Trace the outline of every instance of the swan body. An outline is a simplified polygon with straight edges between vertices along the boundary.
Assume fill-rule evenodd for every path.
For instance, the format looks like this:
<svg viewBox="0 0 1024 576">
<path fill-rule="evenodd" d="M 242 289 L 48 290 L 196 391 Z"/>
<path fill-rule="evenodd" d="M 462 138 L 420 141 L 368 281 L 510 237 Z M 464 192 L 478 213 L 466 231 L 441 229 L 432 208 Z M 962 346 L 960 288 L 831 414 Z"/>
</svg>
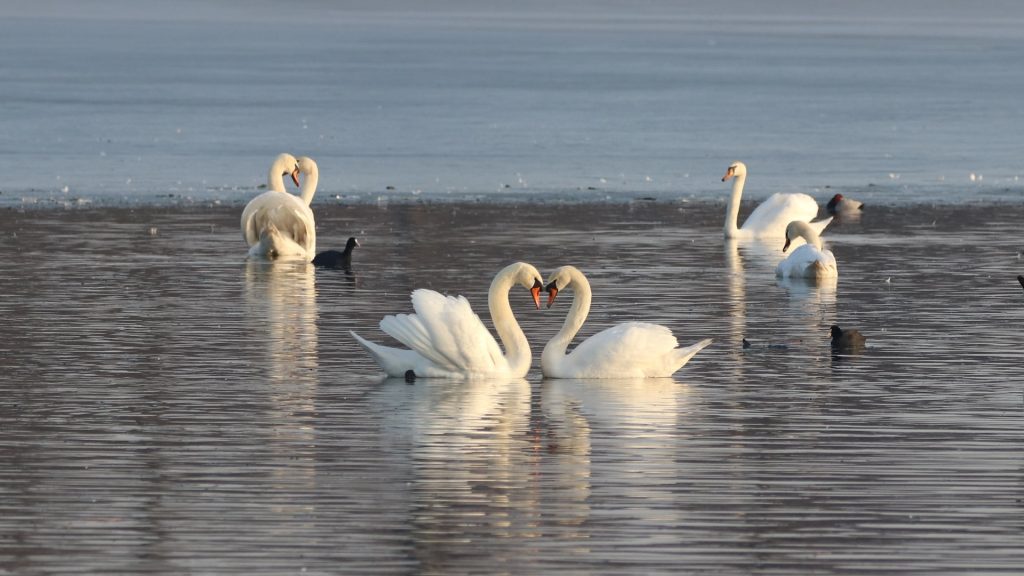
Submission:
<svg viewBox="0 0 1024 576">
<path fill-rule="evenodd" d="M 815 279 L 838 278 L 837 264 L 835 258 L 831 251 L 824 250 L 820 237 L 809 223 L 801 221 L 793 221 L 786 227 L 786 241 L 783 249 L 783 253 L 789 249 L 793 240 L 799 237 L 807 242 L 795 249 L 786 259 L 779 263 L 776 269 L 776 276 L 783 278 L 798 278 Z"/>
<path fill-rule="evenodd" d="M 270 259 L 284 257 L 311 260 L 315 254 L 316 242 L 315 221 L 310 205 L 318 183 L 318 168 L 314 160 L 307 157 L 296 158 L 289 154 L 281 154 L 274 161 L 268 175 L 268 191 L 252 199 L 243 210 L 241 224 L 243 236 L 250 247 L 249 253 L 250 257 Z M 295 196 L 285 191 L 283 179 L 284 174 L 290 174 L 294 182 L 299 185 L 299 173 L 307 176 L 300 189 L 300 196 Z"/>
<path fill-rule="evenodd" d="M 801 193 L 775 193 L 758 206 L 747 218 L 742 227 L 737 226 L 739 209 L 747 172 L 746 166 L 741 162 L 734 162 L 727 170 L 721 181 L 734 180 L 731 196 L 727 208 L 723 235 L 727 238 L 747 239 L 768 238 L 776 238 L 784 236 L 787 224 L 796 220 L 808 222 L 819 235 L 831 221 L 831 217 L 815 222 L 811 222 L 818 212 L 818 205 L 811 196 Z"/>
<path fill-rule="evenodd" d="M 541 362 L 544 376 L 552 378 L 628 378 L 669 377 L 684 366 L 699 351 L 712 343 L 710 338 L 684 348 L 678 348 L 678 342 L 668 327 L 642 322 L 626 322 L 600 332 L 583 341 L 570 353 L 566 353 L 567 347 L 584 323 L 590 309 L 591 297 L 590 285 L 583 273 L 573 266 L 563 266 L 555 271 L 549 279 L 547 286 L 549 308 L 559 291 L 570 288 L 574 291 L 573 303 L 561 330 L 550 340 L 543 350 Z"/>
<path fill-rule="evenodd" d="M 835 194 L 826 205 L 826 209 L 829 214 L 842 216 L 844 215 L 859 214 L 863 209 L 863 203 L 853 199 L 844 197 L 842 194 Z"/>
<path fill-rule="evenodd" d="M 520 285 L 530 290 L 537 308 L 543 280 L 534 266 L 519 262 L 503 268 L 495 277 L 487 294 L 491 319 L 506 351 L 503 355 L 499 345 L 464 297 L 445 296 L 432 290 L 418 289 L 411 294 L 415 314 L 388 315 L 380 323 L 380 329 L 410 348 L 402 349 L 389 347 L 370 342 L 351 332 L 357 341 L 390 377 L 404 377 L 410 369 L 416 377 L 439 378 L 454 378 L 525 377 L 532 362 L 530 347 L 511 310 L 508 295 L 513 286 Z"/>
</svg>

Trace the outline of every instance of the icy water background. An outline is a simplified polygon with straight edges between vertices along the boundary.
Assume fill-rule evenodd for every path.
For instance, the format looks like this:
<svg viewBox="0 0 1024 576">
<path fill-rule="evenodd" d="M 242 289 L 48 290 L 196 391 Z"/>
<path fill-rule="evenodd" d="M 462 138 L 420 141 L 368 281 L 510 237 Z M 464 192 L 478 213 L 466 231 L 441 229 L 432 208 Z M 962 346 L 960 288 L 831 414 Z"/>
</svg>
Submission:
<svg viewBox="0 0 1024 576">
<path fill-rule="evenodd" d="M 304 264 L 246 262 L 235 207 L 4 211 L 0 219 L 6 271 L 0 278 L 0 359 L 0 573 L 556 573 L 1018 573 L 1024 562 L 1024 377 L 1020 349 L 1024 294 L 1014 276 L 1024 270 L 1018 237 L 1021 206 L 874 208 L 858 221 L 837 222 L 827 235 L 841 267 L 838 283 L 819 287 L 776 281 L 772 271 L 780 246 L 723 244 L 718 204 L 635 202 L 610 204 L 458 204 L 322 207 L 318 212 L 321 245 L 339 247 L 350 233 L 363 238 L 352 271 L 314 269 Z M 589 274 L 596 296 L 584 336 L 626 319 L 670 325 L 682 342 L 716 339 L 673 379 L 626 381 L 544 381 L 536 365 L 525 380 L 464 383 L 383 381 L 348 331 L 384 341 L 376 323 L 384 314 L 410 311 L 409 292 L 418 286 L 466 295 L 485 319 L 488 280 L 500 267 L 516 258 L 533 262 L 545 273 L 571 262 Z M 510 298 L 536 353 L 558 328 L 569 302 L 538 312 L 523 289 Z M 833 356 L 827 342 L 831 323 L 860 328 L 870 339 L 862 354 Z"/>
<path fill-rule="evenodd" d="M 1024 133 L 1024 74 L 1016 73 L 1024 59 L 1024 4 L 994 0 L 963 4 L 929 2 L 685 2 L 475 2 L 451 0 L 420 3 L 299 0 L 293 2 L 50 0 L 0 6 L 0 203 L 171 203 L 194 198 L 239 201 L 264 182 L 269 160 L 282 151 L 309 155 L 321 162 L 321 202 L 401 198 L 559 194 L 603 201 L 607 195 L 718 196 L 716 181 L 731 160 L 742 159 L 750 166 L 749 198 L 760 198 L 782 189 L 812 191 L 828 186 L 886 202 L 1024 199 L 1020 134 Z"/>
<path fill-rule="evenodd" d="M 729 573 L 1019 573 L 1024 565 L 1024 375 L 1020 348 L 1022 259 L 1024 91 L 1024 10 L 1019 3 L 988 0 L 958 6 L 931 2 L 630 2 L 401 2 L 50 0 L 0 5 L 0 403 L 0 574 L 110 573 Z M 534 369 L 525 381 L 468 383 L 383 381 L 347 332 L 384 340 L 376 324 L 384 314 L 409 311 L 409 291 L 423 287 L 466 295 L 486 320 L 485 291 L 494 272 L 513 260 L 529 260 L 545 272 L 568 262 L 583 268 L 595 287 L 595 304 L 583 336 L 626 319 L 666 323 L 685 344 L 709 336 L 716 340 L 673 379 L 646 381 L 547 381 Z M 826 235 L 841 268 L 835 285 L 780 284 L 772 274 L 780 246 L 722 242 L 723 170 L 736 158 L 750 168 L 743 214 L 772 191 L 805 191 L 823 202 L 837 191 L 869 202 L 864 218 L 834 223 Z M 351 272 L 246 262 L 237 222 L 243 204 L 264 186 L 268 164 L 282 150 L 316 157 L 322 174 L 315 204 L 320 249 L 341 248 L 350 234 L 363 240 Z M 539 312 L 514 292 L 512 302 L 536 353 L 557 329 L 569 303 Z M 832 322 L 867 333 L 870 347 L 859 355 L 833 356 L 826 341 Z"/>
</svg>

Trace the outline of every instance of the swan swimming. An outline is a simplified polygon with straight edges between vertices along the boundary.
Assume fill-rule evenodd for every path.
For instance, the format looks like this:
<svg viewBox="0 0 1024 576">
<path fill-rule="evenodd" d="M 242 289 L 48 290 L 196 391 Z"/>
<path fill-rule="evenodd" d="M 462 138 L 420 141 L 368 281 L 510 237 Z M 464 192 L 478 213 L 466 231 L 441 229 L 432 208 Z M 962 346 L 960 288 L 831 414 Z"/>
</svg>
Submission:
<svg viewBox="0 0 1024 576">
<path fill-rule="evenodd" d="M 505 354 L 464 297 L 445 296 L 432 290 L 418 289 L 411 294 L 415 314 L 387 315 L 380 323 L 381 329 L 411 349 L 402 349 L 384 346 L 370 342 L 351 332 L 358 342 L 390 377 L 405 377 L 410 369 L 415 377 L 464 379 L 471 378 L 504 377 L 521 378 L 527 374 L 532 361 L 532 354 L 527 340 L 513 314 L 508 297 L 511 288 L 517 284 L 530 290 L 535 305 L 539 310 L 542 279 L 536 268 L 527 263 L 517 262 L 502 269 L 493 279 L 488 294 L 488 305 L 494 326 L 506 350 Z"/>
<path fill-rule="evenodd" d="M 784 260 L 777 265 L 776 276 L 783 278 L 799 278 L 814 279 L 837 278 L 838 274 L 836 259 L 831 251 L 823 249 L 822 240 L 809 223 L 801 221 L 793 221 L 786 227 L 786 239 L 783 249 L 783 253 L 789 249 L 793 240 L 797 238 L 803 238 L 807 243 L 798 247 Z"/>
<path fill-rule="evenodd" d="M 739 208 L 748 169 L 744 163 L 738 161 L 730 165 L 722 179 L 723 182 L 734 178 L 731 197 L 727 206 L 724 234 L 726 238 L 748 239 L 755 238 L 776 238 L 784 236 L 787 225 L 792 221 L 799 220 L 808 222 L 819 235 L 832 220 L 832 216 L 816 222 L 811 222 L 818 212 L 818 205 L 811 196 L 801 193 L 775 193 L 755 208 L 747 218 L 742 227 L 737 227 Z"/>
<path fill-rule="evenodd" d="M 669 328 L 660 325 L 638 322 L 626 322 L 604 330 L 583 341 L 567 354 L 567 347 L 583 325 L 589 312 L 592 294 L 589 282 L 580 270 L 572 266 L 562 266 L 550 276 L 546 289 L 549 293 L 548 308 L 552 304 L 560 291 L 570 288 L 574 291 L 573 303 L 561 329 L 545 346 L 541 357 L 542 371 L 547 378 L 626 378 L 669 377 L 684 366 L 698 352 L 712 343 L 712 339 L 706 339 L 685 348 L 677 348 L 678 342 Z"/>
<path fill-rule="evenodd" d="M 268 173 L 268 190 L 254 198 L 246 205 L 241 217 L 241 225 L 243 236 L 250 247 L 249 256 L 257 258 L 291 258 L 311 260 L 315 256 L 316 240 L 315 221 L 310 205 L 318 184 L 318 167 L 312 159 L 304 156 L 297 159 L 290 154 L 284 153 L 276 158 Z M 295 196 L 285 191 L 283 177 L 289 173 L 300 190 L 300 196 Z M 299 173 L 308 175 L 300 186 Z"/>
</svg>

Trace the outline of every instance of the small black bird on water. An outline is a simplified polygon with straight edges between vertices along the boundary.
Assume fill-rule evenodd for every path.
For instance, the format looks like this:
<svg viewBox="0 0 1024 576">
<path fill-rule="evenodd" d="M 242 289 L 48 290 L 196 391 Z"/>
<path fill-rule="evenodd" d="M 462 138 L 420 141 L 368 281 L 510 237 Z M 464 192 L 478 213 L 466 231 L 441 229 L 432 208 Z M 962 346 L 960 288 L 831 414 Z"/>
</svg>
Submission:
<svg viewBox="0 0 1024 576">
<path fill-rule="evenodd" d="M 355 237 L 350 237 L 346 244 L 345 250 L 341 252 L 334 250 L 330 250 L 322 252 L 316 255 L 312 262 L 316 266 L 332 268 L 341 268 L 346 269 L 351 268 L 351 263 L 352 253 L 355 247 L 359 247 L 361 245 Z"/>
<path fill-rule="evenodd" d="M 1024 276 L 1020 275 L 1018 275 L 1017 278 L 1022 287 L 1023 289 L 1024 287 Z"/>
<path fill-rule="evenodd" d="M 863 348 L 865 344 L 866 338 L 858 331 L 853 329 L 843 330 L 838 325 L 832 325 L 830 329 L 831 335 L 831 346 L 834 351 L 855 351 Z"/>
</svg>

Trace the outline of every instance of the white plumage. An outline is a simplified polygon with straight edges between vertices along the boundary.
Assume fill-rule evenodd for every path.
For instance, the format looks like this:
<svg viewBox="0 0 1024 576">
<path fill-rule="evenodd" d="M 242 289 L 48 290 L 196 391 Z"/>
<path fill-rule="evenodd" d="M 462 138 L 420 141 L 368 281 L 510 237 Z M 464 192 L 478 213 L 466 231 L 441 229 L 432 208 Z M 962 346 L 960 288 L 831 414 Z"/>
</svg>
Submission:
<svg viewBox="0 0 1024 576">
<path fill-rule="evenodd" d="M 250 247 L 249 256 L 259 258 L 299 258 L 310 260 L 314 257 L 316 246 L 315 220 L 310 205 L 318 183 L 318 169 L 316 163 L 308 157 L 296 158 L 289 154 L 281 154 L 274 161 L 268 175 L 268 191 L 252 199 L 244 209 L 241 218 L 241 225 L 243 236 Z M 285 191 L 283 176 L 290 173 L 294 182 L 299 186 L 299 173 L 307 174 L 307 178 L 301 185 L 300 198 Z"/>
<path fill-rule="evenodd" d="M 786 229 L 786 240 L 783 251 L 787 251 L 793 240 L 799 237 L 805 240 L 806 244 L 798 247 L 784 260 L 777 265 L 776 276 L 783 278 L 798 278 L 817 279 L 834 278 L 838 277 L 837 262 L 831 251 L 824 250 L 821 238 L 807 222 L 793 221 Z"/>
<path fill-rule="evenodd" d="M 539 308 L 540 275 L 536 268 L 526 263 L 515 263 L 501 270 L 492 281 L 488 296 L 489 308 L 495 328 L 506 350 L 504 355 L 498 343 L 463 296 L 445 296 L 432 290 L 418 289 L 412 293 L 413 314 L 388 315 L 380 323 L 381 329 L 409 348 L 408 350 L 384 346 L 370 342 L 352 332 L 355 338 L 389 376 L 400 377 L 411 369 L 417 377 L 462 378 L 508 376 L 519 378 L 526 376 L 532 360 L 529 345 L 512 312 L 508 297 L 509 290 L 517 284 L 530 290 L 535 303 Z"/>
<path fill-rule="evenodd" d="M 563 266 L 554 272 L 548 281 L 549 307 L 559 291 L 570 288 L 574 291 L 573 304 L 561 330 L 546 345 L 542 354 L 542 368 L 544 376 L 552 378 L 607 378 L 668 377 L 680 369 L 699 351 L 711 344 L 712 339 L 706 339 L 685 348 L 677 348 L 678 342 L 668 327 L 640 322 L 629 322 L 620 324 L 595 334 L 581 343 L 571 353 L 566 353 L 567 347 L 584 323 L 589 311 L 591 299 L 591 289 L 586 277 L 574 266 Z"/>
<path fill-rule="evenodd" d="M 737 227 L 739 209 L 747 172 L 746 166 L 741 162 L 734 162 L 728 169 L 722 180 L 727 181 L 735 178 L 732 193 L 727 208 L 724 234 L 726 238 L 748 239 L 765 238 L 782 238 L 785 234 L 786 227 L 790 222 L 798 220 L 808 222 L 819 235 L 831 221 L 831 217 L 815 222 L 811 222 L 817 215 L 818 205 L 811 196 L 801 193 L 776 193 L 757 206 L 747 218 L 742 227 Z"/>
</svg>

